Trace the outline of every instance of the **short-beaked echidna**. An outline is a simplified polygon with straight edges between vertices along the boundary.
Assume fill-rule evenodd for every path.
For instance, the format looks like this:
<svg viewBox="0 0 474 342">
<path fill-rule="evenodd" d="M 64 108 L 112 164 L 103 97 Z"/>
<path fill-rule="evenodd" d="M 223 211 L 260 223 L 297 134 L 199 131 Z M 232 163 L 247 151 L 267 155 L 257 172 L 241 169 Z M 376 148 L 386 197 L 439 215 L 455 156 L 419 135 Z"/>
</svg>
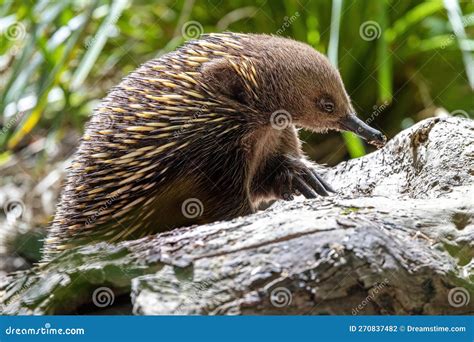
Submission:
<svg viewBox="0 0 474 342">
<path fill-rule="evenodd" d="M 305 44 L 289 39 L 265 35 L 224 33 L 204 35 L 201 39 L 189 42 L 177 50 L 145 63 L 114 88 L 94 111 L 69 171 L 53 223 L 45 242 L 44 262 L 62 250 L 94 241 L 116 241 L 141 237 L 176 227 L 227 219 L 255 212 L 262 202 L 285 197 L 297 192 L 309 197 L 328 194 L 331 189 L 317 174 L 303 155 L 295 126 L 321 132 L 331 129 L 352 131 L 372 142 L 380 143 L 384 141 L 383 135 L 357 118 L 338 72 L 324 56 Z"/>
</svg>

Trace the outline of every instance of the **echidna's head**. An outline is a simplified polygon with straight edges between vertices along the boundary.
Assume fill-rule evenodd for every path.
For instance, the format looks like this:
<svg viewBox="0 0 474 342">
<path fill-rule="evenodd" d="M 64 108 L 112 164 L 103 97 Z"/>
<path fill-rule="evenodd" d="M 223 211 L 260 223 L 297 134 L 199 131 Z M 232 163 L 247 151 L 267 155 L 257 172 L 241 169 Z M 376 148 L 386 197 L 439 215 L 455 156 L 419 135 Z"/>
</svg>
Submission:
<svg viewBox="0 0 474 342">
<path fill-rule="evenodd" d="M 381 132 L 372 128 L 357 118 L 349 97 L 346 91 L 338 70 L 331 65 L 327 58 L 309 46 L 293 40 L 263 35 L 246 35 L 241 41 L 245 48 L 242 56 L 229 59 L 223 59 L 204 68 L 204 72 L 210 74 L 209 81 L 217 85 L 220 92 L 231 99 L 260 113 L 273 124 L 280 125 L 290 121 L 297 126 L 320 132 L 328 130 L 349 130 L 379 146 L 385 142 L 385 138 Z"/>
</svg>

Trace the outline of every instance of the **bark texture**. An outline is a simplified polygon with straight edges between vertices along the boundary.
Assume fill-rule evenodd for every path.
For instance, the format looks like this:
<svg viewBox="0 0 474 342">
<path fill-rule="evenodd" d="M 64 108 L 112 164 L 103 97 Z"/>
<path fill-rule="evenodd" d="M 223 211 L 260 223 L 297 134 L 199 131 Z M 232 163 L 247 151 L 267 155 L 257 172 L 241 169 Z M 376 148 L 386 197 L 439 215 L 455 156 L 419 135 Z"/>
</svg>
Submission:
<svg viewBox="0 0 474 342">
<path fill-rule="evenodd" d="M 342 163 L 335 167 L 320 170 L 339 192 L 338 196 L 276 203 L 265 211 L 230 221 L 180 229 L 143 239 L 115 244 L 101 243 L 68 251 L 45 267 L 7 277 L 2 286 L 2 307 L 5 314 L 86 313 L 105 309 L 107 313 L 131 312 L 138 314 L 474 314 L 474 121 L 454 118 L 438 118 L 423 121 L 397 135 L 383 149 L 361 158 Z"/>
</svg>

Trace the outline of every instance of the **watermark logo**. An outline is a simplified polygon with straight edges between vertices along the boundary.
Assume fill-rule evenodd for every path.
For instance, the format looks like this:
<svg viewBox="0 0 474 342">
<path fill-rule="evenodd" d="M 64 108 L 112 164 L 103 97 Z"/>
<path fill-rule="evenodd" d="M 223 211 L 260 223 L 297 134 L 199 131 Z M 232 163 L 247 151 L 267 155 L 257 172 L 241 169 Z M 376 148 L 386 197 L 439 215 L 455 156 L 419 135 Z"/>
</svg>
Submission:
<svg viewBox="0 0 474 342">
<path fill-rule="evenodd" d="M 270 119 L 270 123 L 273 128 L 279 130 L 283 130 L 287 128 L 292 125 L 292 117 L 291 115 L 288 111 L 281 109 L 272 113 Z"/>
<path fill-rule="evenodd" d="M 102 308 L 109 306 L 111 306 L 114 302 L 115 297 L 114 293 L 110 288 L 106 287 L 99 287 L 93 292 L 92 299 L 93 302 L 97 307 Z"/>
<path fill-rule="evenodd" d="M 193 121 L 194 120 L 199 118 L 203 115 L 208 111 L 207 106 L 208 105 L 202 105 L 202 106 L 198 108 L 198 110 L 194 112 L 190 119 L 186 120 L 180 129 L 173 132 L 173 134 L 174 138 L 178 139 L 186 130 L 186 126 L 192 125 Z"/>
<path fill-rule="evenodd" d="M 285 307 L 290 305 L 292 301 L 292 295 L 289 289 L 288 289 L 284 287 L 277 287 L 272 290 L 270 294 L 270 301 L 272 305 L 278 308 L 280 308 Z"/>
<path fill-rule="evenodd" d="M 23 202 L 20 200 L 14 199 L 16 200 L 9 200 L 5 203 L 3 207 L 6 218 L 7 216 L 7 221 L 12 222 L 13 222 L 21 218 L 25 210 L 25 206 Z"/>
<path fill-rule="evenodd" d="M 470 295 L 467 289 L 466 289 L 462 287 L 455 287 L 450 290 L 448 294 L 448 301 L 451 306 L 457 308 L 468 305 L 470 301 Z"/>
<path fill-rule="evenodd" d="M 445 49 L 447 47 L 455 40 L 456 36 L 454 34 L 450 34 L 446 39 L 444 39 L 440 47 L 441 49 Z"/>
<path fill-rule="evenodd" d="M 2 34 L 4 34 L 5 38 L 12 41 L 25 39 L 26 33 L 26 29 L 24 25 L 20 22 L 14 22 L 5 29 L 3 30 Z"/>
<path fill-rule="evenodd" d="M 88 218 L 85 223 L 86 226 L 91 225 L 97 220 L 102 213 L 103 212 L 107 210 L 119 197 L 121 195 L 121 191 L 116 191 L 110 195 L 104 205 L 101 206 L 94 214 L 89 217 Z"/>
<path fill-rule="evenodd" d="M 23 116 L 24 114 L 24 112 L 20 112 L 16 114 L 4 125 L 0 131 L 0 136 L 5 134 L 14 126 L 18 123 Z"/>
<path fill-rule="evenodd" d="M 373 106 L 373 110 L 369 118 L 365 121 L 369 126 L 371 122 L 372 122 L 387 108 L 389 104 L 388 101 L 384 101 L 381 105 L 377 105 Z M 360 127 L 357 129 L 359 133 L 363 131 L 364 130 Z"/>
<path fill-rule="evenodd" d="M 204 207 L 202 202 L 199 199 L 195 198 L 190 198 L 185 200 L 182 204 L 181 209 L 183 215 L 187 218 L 191 219 L 196 218 L 202 215 L 204 211 Z"/>
<path fill-rule="evenodd" d="M 120 15 L 115 15 L 117 16 L 112 17 L 109 23 L 105 28 L 106 33 L 107 31 L 107 35 L 108 35 L 120 17 Z M 94 45 L 97 40 L 97 36 L 95 36 L 90 39 L 86 41 L 85 46 L 86 48 L 90 48 L 93 44 Z"/>
<path fill-rule="evenodd" d="M 382 31 L 380 25 L 375 21 L 366 21 L 360 25 L 359 30 L 359 34 L 362 39 L 366 41 L 372 41 L 377 39 L 380 38 Z"/>
<path fill-rule="evenodd" d="M 190 40 L 199 38 L 203 33 L 204 31 L 203 26 L 197 21 L 188 21 L 182 26 L 181 31 L 182 35 L 185 40 Z"/>
<path fill-rule="evenodd" d="M 379 294 L 389 283 L 388 279 L 384 279 L 381 283 L 376 284 L 371 290 L 368 296 L 366 296 L 364 300 L 362 302 L 352 309 L 352 315 L 356 315 L 360 313 L 368 304 L 374 301 L 374 300 Z"/>
<path fill-rule="evenodd" d="M 297 10 L 291 17 L 285 17 L 282 25 L 276 32 L 277 35 L 282 35 L 295 21 L 299 18 L 300 14 Z"/>
</svg>

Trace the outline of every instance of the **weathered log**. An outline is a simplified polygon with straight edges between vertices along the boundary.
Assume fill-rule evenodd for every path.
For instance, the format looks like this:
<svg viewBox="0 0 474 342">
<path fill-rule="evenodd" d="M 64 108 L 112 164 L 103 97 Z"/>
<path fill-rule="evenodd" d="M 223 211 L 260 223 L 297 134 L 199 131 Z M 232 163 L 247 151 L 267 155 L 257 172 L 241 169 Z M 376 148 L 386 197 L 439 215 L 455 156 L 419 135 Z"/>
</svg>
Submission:
<svg viewBox="0 0 474 342">
<path fill-rule="evenodd" d="M 326 178 L 340 192 L 337 196 L 277 203 L 265 211 L 230 221 L 179 229 L 143 239 L 115 244 L 101 243 L 68 251 L 45 267 L 10 277 L 3 286 L 3 309 L 6 314 L 87 312 L 120 301 L 125 304 L 131 300 L 134 314 L 474 314 L 474 214 L 474 121 L 448 118 L 426 120 L 400 133 L 382 149 L 364 157 L 339 164 L 333 168 L 321 168 Z"/>
</svg>

